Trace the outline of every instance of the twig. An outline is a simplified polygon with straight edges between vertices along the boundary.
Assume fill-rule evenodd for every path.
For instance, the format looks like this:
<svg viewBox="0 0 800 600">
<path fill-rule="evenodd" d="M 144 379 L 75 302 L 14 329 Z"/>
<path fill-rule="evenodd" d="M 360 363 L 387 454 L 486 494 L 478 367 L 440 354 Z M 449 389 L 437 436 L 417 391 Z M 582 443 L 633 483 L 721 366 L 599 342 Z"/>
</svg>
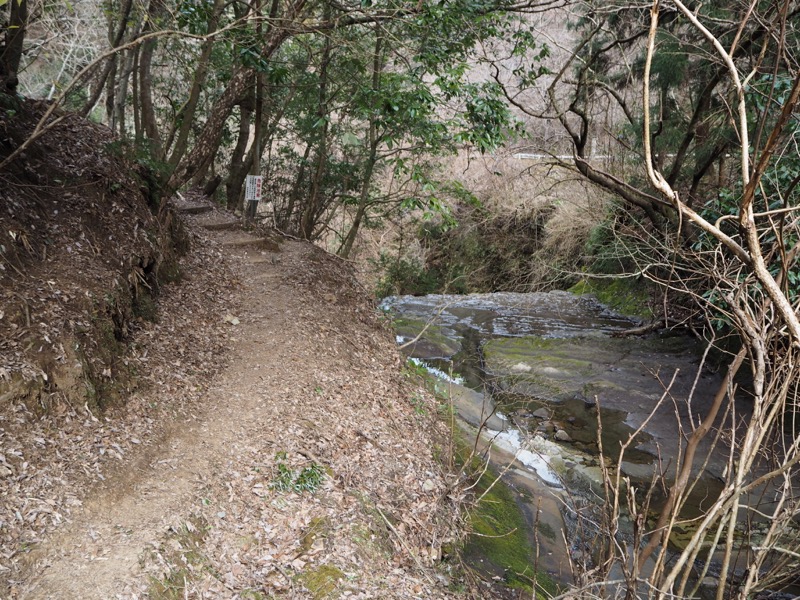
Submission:
<svg viewBox="0 0 800 600">
<path fill-rule="evenodd" d="M 454 302 L 447 302 L 438 307 L 435 315 L 427 321 L 425 325 L 421 331 L 412 339 L 402 344 L 397 348 L 401 349 L 401 350 L 417 342 L 423 336 L 430 326 L 432 326 L 435 319 L 439 317 L 444 311 L 446 309 L 454 304 Z"/>
<path fill-rule="evenodd" d="M 666 319 L 661 318 L 641 326 L 627 329 L 625 330 L 613 332 L 611 336 L 620 338 L 623 337 L 644 335 L 663 328 L 666 326 Z"/>
<path fill-rule="evenodd" d="M 424 566 L 416 555 L 408 546 L 403 538 L 400 534 L 377 505 L 375 505 L 375 509 L 380 515 L 389 529 L 393 532 L 404 549 L 414 561 L 415 563 L 429 583 L 434 584 L 436 583 L 428 573 Z"/>
</svg>

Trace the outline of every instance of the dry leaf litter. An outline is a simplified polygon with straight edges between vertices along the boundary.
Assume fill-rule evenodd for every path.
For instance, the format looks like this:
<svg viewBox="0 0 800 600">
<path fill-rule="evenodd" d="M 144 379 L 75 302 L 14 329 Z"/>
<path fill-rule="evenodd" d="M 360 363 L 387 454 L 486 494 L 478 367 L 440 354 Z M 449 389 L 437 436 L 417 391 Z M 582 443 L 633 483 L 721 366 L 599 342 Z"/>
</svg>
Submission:
<svg viewBox="0 0 800 600">
<path fill-rule="evenodd" d="M 460 531 L 458 506 L 433 451 L 446 444 L 447 433 L 432 417 L 421 415 L 410 402 L 412 395 L 428 403 L 427 415 L 435 414 L 435 402 L 404 376 L 391 333 L 357 284 L 350 267 L 311 245 L 294 241 L 257 241 L 237 229 L 210 231 L 201 227 L 223 214 L 212 211 L 186 218 L 192 250 L 181 258 L 182 282 L 163 286 L 158 297 L 158 321 L 130 320 L 124 368 L 137 374 L 124 401 L 102 412 L 74 402 L 68 394 L 38 395 L 42 410 L 21 398 L 4 395 L 0 420 L 0 572 L 8 584 L 0 595 L 11 598 L 143 598 L 177 590 L 186 598 L 288 597 L 439 598 L 456 596 L 441 565 L 442 546 L 452 543 Z M 112 161 L 90 177 L 104 192 L 97 214 L 112 233 L 101 241 L 82 240 L 94 229 L 79 219 L 72 229 L 54 217 L 48 225 L 50 252 L 18 242 L 15 255 L 6 251 L 1 312 L 7 316 L 16 309 L 16 332 L 3 329 L 1 376 L 14 383 L 22 372 L 28 381 L 48 375 L 29 348 L 20 350 L 21 331 L 41 327 L 41 340 L 52 340 L 54 363 L 74 358 L 58 346 L 80 334 L 74 308 L 89 314 L 76 299 L 113 286 L 119 273 L 141 268 L 141 259 L 161 250 L 134 233 L 152 225 L 148 211 L 121 206 L 116 216 L 108 172 L 120 168 Z M 104 130 L 81 127 L 72 137 L 96 137 L 57 153 L 58 135 L 43 138 L 55 156 L 87 156 L 105 140 Z M 34 221 L 19 219 L 12 206 L 27 200 L 23 194 L 4 196 L 3 228 L 34 240 Z M 281 473 L 296 474 L 320 466 L 320 485 L 314 492 L 276 488 Z M 100 375 L 112 379 L 119 365 L 88 352 Z M 114 264 L 121 254 L 138 259 L 137 264 Z M 27 164 L 29 180 L 36 172 L 35 155 Z M 22 304 L 35 316 L 28 327 Z M 108 245 L 123 246 L 125 252 L 110 252 Z M 187 204 L 202 205 L 202 198 L 192 197 Z M 40 260 L 25 263 L 25 252 Z"/>
</svg>

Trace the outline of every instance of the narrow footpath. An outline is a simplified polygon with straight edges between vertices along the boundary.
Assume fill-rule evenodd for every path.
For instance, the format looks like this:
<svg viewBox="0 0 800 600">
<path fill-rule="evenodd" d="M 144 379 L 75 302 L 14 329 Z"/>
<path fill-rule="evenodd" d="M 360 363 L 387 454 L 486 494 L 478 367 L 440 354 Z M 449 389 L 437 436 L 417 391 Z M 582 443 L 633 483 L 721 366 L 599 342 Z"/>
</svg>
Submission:
<svg viewBox="0 0 800 600">
<path fill-rule="evenodd" d="M 232 217 L 197 199 L 177 206 L 185 217 L 193 246 L 226 263 L 233 274 L 229 312 L 216 315 L 214 326 L 228 328 L 229 356 L 204 356 L 226 365 L 206 386 L 188 381 L 185 389 L 196 390 L 189 405 L 147 439 L 134 439 L 129 451 L 103 469 L 100 483 L 65 495 L 78 499 L 63 524 L 50 530 L 29 552 L 16 554 L 9 570 L 9 598 L 107 599 L 114 598 L 457 598 L 442 560 L 442 547 L 452 543 L 459 528 L 458 509 L 436 456 L 446 444 L 446 434 L 435 421 L 436 402 L 404 375 L 390 328 L 374 310 L 347 264 L 304 242 L 260 237 L 244 232 Z M 163 390 L 155 383 L 142 392 L 141 406 L 163 404 L 182 389 Z M 185 364 L 198 349 L 187 347 L 159 368 Z M 203 329 L 205 323 L 187 321 L 182 327 Z M 186 332 L 177 326 L 172 334 L 179 337 Z M 186 280 L 203 275 L 189 271 Z M 113 428 L 113 416 L 102 425 Z"/>
</svg>

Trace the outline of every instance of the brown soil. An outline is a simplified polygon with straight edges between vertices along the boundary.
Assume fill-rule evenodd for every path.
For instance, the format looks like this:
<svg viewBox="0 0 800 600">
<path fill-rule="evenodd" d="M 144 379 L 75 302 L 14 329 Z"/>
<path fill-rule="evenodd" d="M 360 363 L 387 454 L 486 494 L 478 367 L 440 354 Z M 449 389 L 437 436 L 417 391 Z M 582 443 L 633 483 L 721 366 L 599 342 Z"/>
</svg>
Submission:
<svg viewBox="0 0 800 600">
<path fill-rule="evenodd" d="M 335 597 L 431 598 L 448 596 L 445 576 L 429 568 L 441 558 L 441 545 L 454 542 L 453 508 L 446 499 L 448 487 L 432 452 L 431 440 L 445 440 L 434 421 L 412 405 L 411 396 L 419 393 L 402 375 L 392 336 L 354 281 L 349 268 L 308 243 L 285 241 L 274 251 L 259 249 L 264 242 L 236 231 L 205 232 L 193 228 L 194 243 L 215 255 L 228 271 L 229 310 L 218 312 L 213 323 L 187 322 L 185 327 L 227 327 L 228 357 L 208 357 L 228 364 L 190 404 L 180 396 L 197 383 L 187 379 L 185 387 L 153 386 L 137 403 L 181 406 L 184 412 L 131 444 L 115 464 L 99 468 L 105 479 L 85 494 L 69 485 L 61 495 L 81 502 L 55 531 L 33 547 L 12 549 L 9 593 L 12 598 L 213 597 Z M 280 491 L 271 484 L 279 479 L 279 463 L 296 472 L 317 463 L 326 473 L 316 492 Z M 178 367 L 205 347 L 179 327 L 157 333 L 170 336 L 170 345 L 183 338 L 184 356 L 176 352 L 171 362 Z M 123 439 L 128 421 L 142 418 L 142 414 L 107 417 L 100 426 L 88 417 L 87 430 L 117 429 Z M 194 287 L 217 288 L 198 265 L 185 275 Z M 181 286 L 167 290 L 161 302 L 168 311 L 174 294 L 180 296 Z M 436 412 L 431 399 L 422 395 L 428 414 Z M 66 511 L 55 502 L 52 511 Z"/>
<path fill-rule="evenodd" d="M 200 198 L 180 203 L 192 249 L 180 259 L 181 282 L 157 287 L 150 275 L 168 261 L 161 242 L 170 236 L 145 236 L 139 247 L 135 231 L 163 228 L 170 213 L 146 211 L 146 189 L 114 199 L 125 171 L 121 161 L 74 183 L 85 189 L 56 216 L 53 203 L 73 193 L 36 174 L 36 147 L 21 170 L 4 172 L 2 230 L 12 241 L 3 239 L 0 380 L 0 582 L 0 598 L 440 598 L 454 596 L 443 550 L 455 542 L 461 528 L 456 495 L 435 456 L 446 445 L 447 433 L 436 419 L 436 402 L 404 373 L 391 332 L 357 283 L 349 266 L 308 243 L 252 237 Z M 80 357 L 37 349 L 30 341 L 35 332 L 57 349 L 90 339 L 103 329 L 90 321 L 99 314 L 114 326 L 110 351 L 100 343 Z M 107 313 L 113 303 L 91 300 L 121 289 L 129 294 L 128 314 Z M 87 136 L 91 128 L 74 124 L 73 138 L 43 138 L 57 158 L 71 155 L 57 144 Z M 154 313 L 135 312 L 138 288 L 147 284 Z M 107 382 L 99 397 L 86 394 L 91 381 Z M 296 477 L 301 473 L 319 478 L 303 490 Z M 44 170 L 46 177 L 58 179 L 58 169 Z M 101 141 L 91 139 L 82 157 Z M 19 383 L 39 381 L 35 390 Z M 76 165 L 62 165 L 65 174 Z"/>
</svg>

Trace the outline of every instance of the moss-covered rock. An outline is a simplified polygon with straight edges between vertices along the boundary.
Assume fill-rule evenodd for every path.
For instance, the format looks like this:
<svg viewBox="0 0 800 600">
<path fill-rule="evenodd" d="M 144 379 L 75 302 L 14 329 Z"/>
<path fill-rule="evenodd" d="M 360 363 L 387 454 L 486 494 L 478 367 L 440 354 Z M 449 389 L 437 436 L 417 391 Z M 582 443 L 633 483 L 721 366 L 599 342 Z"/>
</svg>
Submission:
<svg viewBox="0 0 800 600">
<path fill-rule="evenodd" d="M 587 295 L 593 295 L 602 303 L 621 314 L 646 320 L 653 318 L 653 312 L 650 306 L 651 291 L 648 285 L 631 278 L 615 278 L 613 279 L 583 279 L 568 290 L 578 296 Z"/>
<path fill-rule="evenodd" d="M 483 345 L 482 350 L 485 370 L 493 379 L 496 385 L 502 390 L 557 401 L 578 393 L 596 368 L 595 363 L 581 352 L 581 346 L 568 340 L 560 339 L 548 339 L 535 336 L 517 338 L 500 338 L 489 340 Z"/>
<path fill-rule="evenodd" d="M 496 481 L 497 475 L 490 470 L 485 473 L 476 486 L 476 493 L 482 498 L 470 513 L 472 532 L 463 551 L 464 558 L 471 564 L 477 566 L 487 574 L 500 577 L 511 587 L 531 589 L 535 582 L 538 589 L 542 589 L 551 594 L 556 594 L 557 586 L 545 573 L 535 573 L 536 552 L 528 533 L 529 526 L 513 492 L 502 480 Z"/>
<path fill-rule="evenodd" d="M 423 359 L 434 358 L 450 358 L 461 350 L 461 340 L 447 335 L 441 327 L 430 324 L 424 320 L 400 317 L 393 320 L 393 324 L 396 334 L 406 340 L 411 340 L 420 335 L 419 339 L 409 347 L 409 351 L 415 356 Z"/>
<path fill-rule="evenodd" d="M 686 338 L 653 336 L 649 338 L 611 338 L 602 334 L 567 338 L 544 338 L 536 336 L 490 339 L 482 347 L 485 370 L 499 389 L 555 402 L 578 397 L 588 400 L 599 396 L 605 406 L 613 406 L 624 400 L 623 404 L 639 400 L 650 403 L 652 396 L 663 392 L 663 386 L 654 375 L 660 371 L 670 372 L 677 368 L 685 369 L 687 362 L 695 360 L 696 350 L 694 342 Z"/>
</svg>

